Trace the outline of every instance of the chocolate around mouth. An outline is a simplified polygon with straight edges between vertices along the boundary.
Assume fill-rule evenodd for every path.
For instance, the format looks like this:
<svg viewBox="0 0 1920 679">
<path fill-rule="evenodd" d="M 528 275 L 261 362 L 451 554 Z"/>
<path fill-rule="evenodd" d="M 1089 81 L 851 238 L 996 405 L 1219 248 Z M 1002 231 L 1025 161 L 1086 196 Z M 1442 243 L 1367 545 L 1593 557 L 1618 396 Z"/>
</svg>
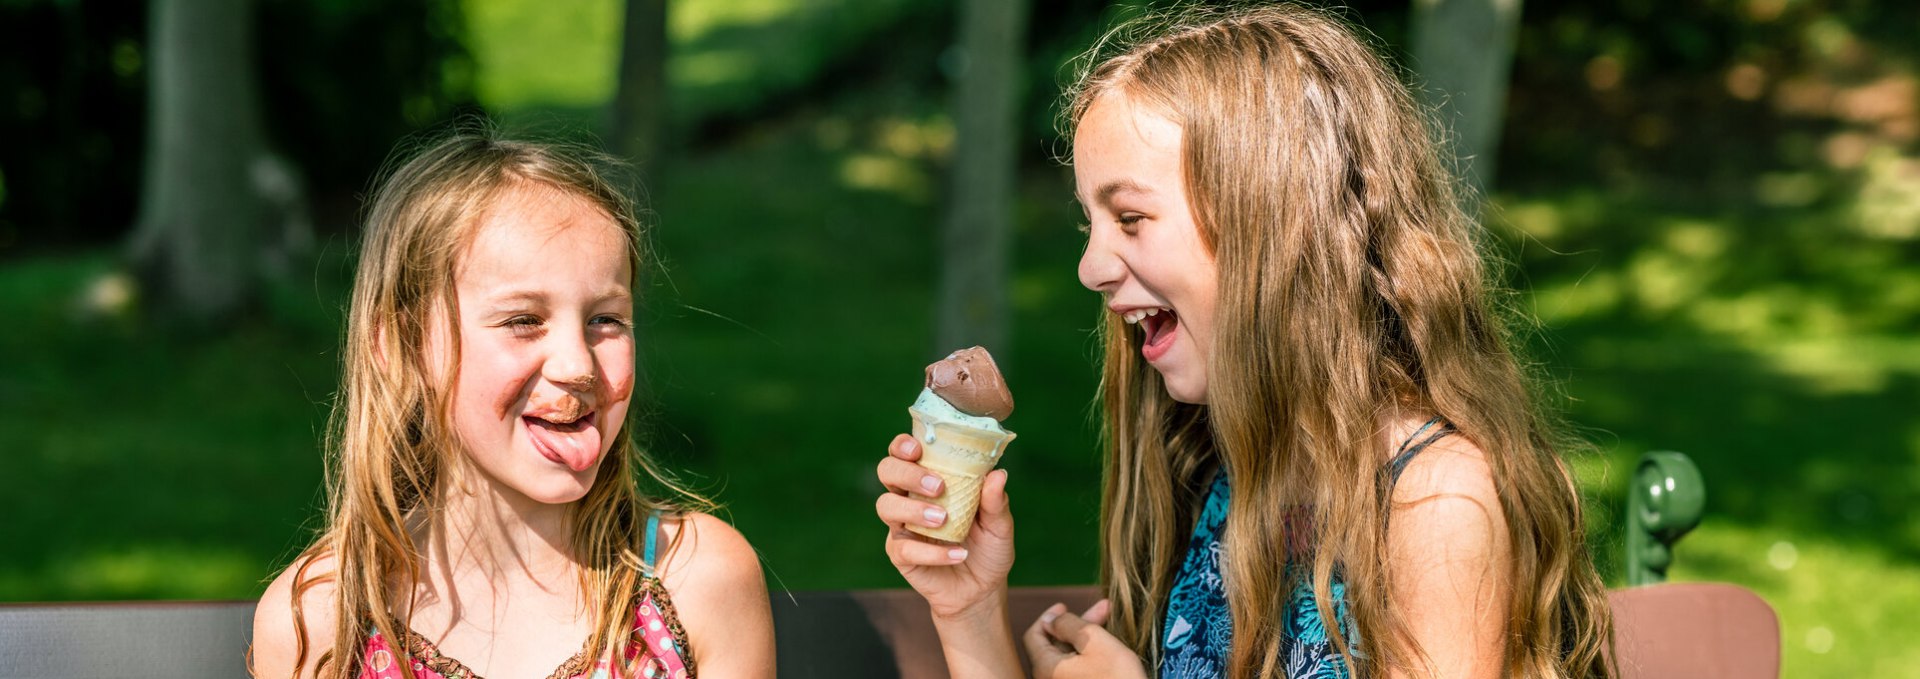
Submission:
<svg viewBox="0 0 1920 679">
<path fill-rule="evenodd" d="M 540 417 L 529 415 L 522 417 L 531 426 L 540 426 L 554 431 L 568 433 L 575 433 L 583 430 L 592 423 L 591 412 L 583 414 L 569 422 L 558 422 Z"/>
<path fill-rule="evenodd" d="M 567 392 L 549 400 L 529 399 L 526 409 L 539 415 L 526 415 L 529 417 L 555 423 L 571 423 L 585 418 L 593 412 L 585 400 Z"/>
</svg>

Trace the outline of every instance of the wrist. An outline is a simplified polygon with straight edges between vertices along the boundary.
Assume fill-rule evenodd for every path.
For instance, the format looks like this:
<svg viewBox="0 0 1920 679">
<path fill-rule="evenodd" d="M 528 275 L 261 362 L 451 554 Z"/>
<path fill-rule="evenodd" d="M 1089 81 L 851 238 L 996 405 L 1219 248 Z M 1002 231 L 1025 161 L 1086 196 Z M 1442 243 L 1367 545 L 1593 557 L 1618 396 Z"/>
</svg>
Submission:
<svg viewBox="0 0 1920 679">
<path fill-rule="evenodd" d="M 1002 587 L 980 601 L 959 609 L 933 612 L 933 621 L 950 674 L 955 679 L 995 678 L 1002 679 L 1026 676 L 1022 670 L 1013 631 L 1007 616 L 1007 590 Z"/>
<path fill-rule="evenodd" d="M 968 605 L 952 609 L 936 606 L 931 608 L 932 620 L 937 628 L 952 629 L 956 631 L 998 627 L 1006 625 L 1008 594 L 1005 587 L 997 589 L 985 597 Z"/>
</svg>

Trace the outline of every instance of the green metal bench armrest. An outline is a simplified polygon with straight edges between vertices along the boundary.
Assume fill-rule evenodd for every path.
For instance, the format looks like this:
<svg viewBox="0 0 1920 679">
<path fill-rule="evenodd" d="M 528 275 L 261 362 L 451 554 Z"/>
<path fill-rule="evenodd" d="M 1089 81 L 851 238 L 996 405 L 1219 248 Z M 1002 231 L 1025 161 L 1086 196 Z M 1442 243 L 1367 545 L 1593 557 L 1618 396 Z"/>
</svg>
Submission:
<svg viewBox="0 0 1920 679">
<path fill-rule="evenodd" d="M 1644 454 L 1636 466 L 1628 492 L 1626 551 L 1627 581 L 1630 587 L 1663 582 L 1672 560 L 1672 546 L 1699 523 L 1704 508 L 1705 486 L 1698 468 L 1685 454 L 1669 451 L 1655 451 Z"/>
</svg>

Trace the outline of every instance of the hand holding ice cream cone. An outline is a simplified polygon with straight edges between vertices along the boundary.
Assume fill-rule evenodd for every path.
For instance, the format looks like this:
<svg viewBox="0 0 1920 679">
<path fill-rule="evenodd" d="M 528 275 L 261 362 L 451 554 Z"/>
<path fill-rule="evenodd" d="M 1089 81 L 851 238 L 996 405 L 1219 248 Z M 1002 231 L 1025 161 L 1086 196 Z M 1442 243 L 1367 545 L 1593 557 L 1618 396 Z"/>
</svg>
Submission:
<svg viewBox="0 0 1920 679">
<path fill-rule="evenodd" d="M 1013 559 L 1013 524 L 1006 492 L 1006 472 L 994 469 L 1014 436 L 998 422 L 1013 411 L 1012 397 L 987 351 L 976 347 L 954 353 L 927 367 L 923 390 L 909 409 L 913 434 L 896 436 L 877 472 L 889 492 L 878 498 L 876 512 L 892 528 L 886 544 L 890 559 L 914 588 L 927 598 L 937 620 L 982 615 L 991 617 L 992 593 L 1004 590 Z"/>
<path fill-rule="evenodd" d="M 942 506 L 948 521 L 936 528 L 909 524 L 908 529 L 921 535 L 951 542 L 963 542 L 972 525 L 983 479 L 997 465 L 1008 443 L 1016 437 L 999 423 L 1013 411 L 1013 400 L 992 358 L 982 347 L 971 347 L 927 366 L 925 387 L 910 409 L 913 436 L 924 449 L 919 465 L 941 477 L 945 491 L 938 498 L 910 492 L 912 498 Z"/>
</svg>

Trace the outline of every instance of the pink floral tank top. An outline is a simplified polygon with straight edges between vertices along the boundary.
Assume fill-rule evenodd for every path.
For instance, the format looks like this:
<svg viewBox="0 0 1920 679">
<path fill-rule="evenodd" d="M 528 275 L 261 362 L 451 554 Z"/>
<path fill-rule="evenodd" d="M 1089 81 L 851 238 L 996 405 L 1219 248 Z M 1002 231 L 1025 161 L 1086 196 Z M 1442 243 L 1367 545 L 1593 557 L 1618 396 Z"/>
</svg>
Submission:
<svg viewBox="0 0 1920 679">
<path fill-rule="evenodd" d="M 547 679 L 689 679 L 695 675 L 685 633 L 665 589 L 654 573 L 659 514 L 655 512 L 648 520 L 644 559 L 649 569 L 635 607 L 635 622 L 619 665 L 615 666 L 606 659 L 589 659 L 584 648 L 559 666 Z M 370 636 L 364 650 L 361 679 L 481 679 L 459 661 L 445 655 L 421 635 L 408 631 L 405 635 L 404 654 L 378 632 Z"/>
</svg>

